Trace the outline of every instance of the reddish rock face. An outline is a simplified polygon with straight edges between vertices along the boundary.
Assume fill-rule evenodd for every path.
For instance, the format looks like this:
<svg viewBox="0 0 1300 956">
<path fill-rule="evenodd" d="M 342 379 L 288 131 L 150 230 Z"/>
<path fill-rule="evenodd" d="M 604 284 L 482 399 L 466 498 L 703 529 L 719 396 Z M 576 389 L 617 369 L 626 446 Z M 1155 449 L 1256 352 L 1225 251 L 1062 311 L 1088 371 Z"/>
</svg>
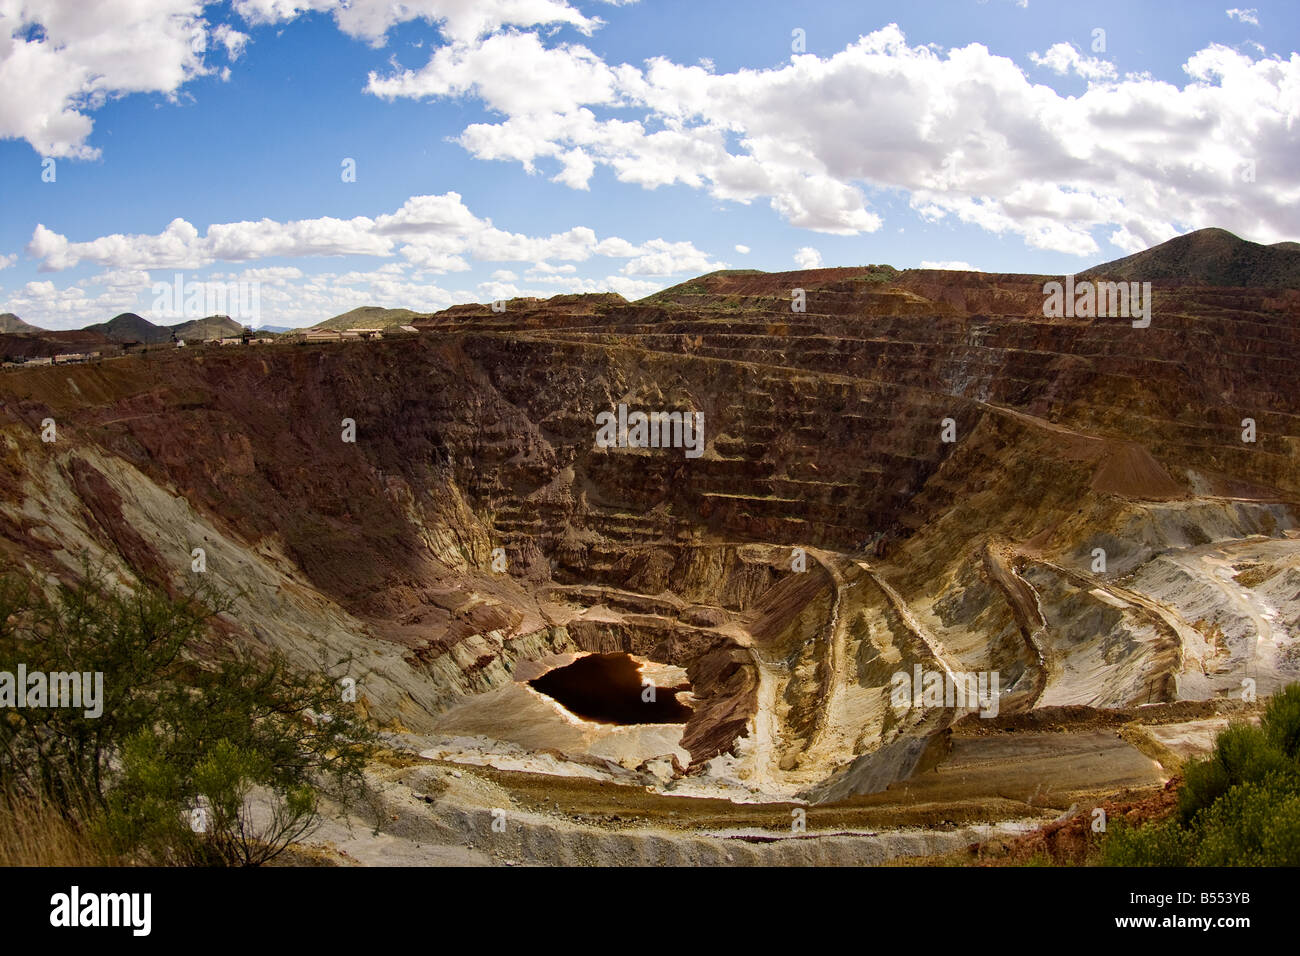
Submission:
<svg viewBox="0 0 1300 956">
<path fill-rule="evenodd" d="M 791 753 L 823 747 L 833 721 L 818 709 L 845 673 L 874 674 L 871 613 L 879 613 L 905 663 L 931 653 L 873 577 L 849 600 L 855 561 L 892 585 L 900 601 L 938 601 L 960 579 L 971 597 L 960 619 L 1005 668 L 1036 667 L 1016 629 L 1034 623 L 987 573 L 982 549 L 994 538 L 1049 558 L 1116 527 L 1126 509 L 1200 500 L 1294 501 L 1298 495 L 1300 298 L 1281 289 L 1192 288 L 1157 280 L 1151 327 L 1136 330 L 1127 319 L 1045 319 L 1041 277 L 872 268 L 704 277 L 635 305 L 609 295 L 511 301 L 504 313 L 464 306 L 415 321 L 421 335 L 376 342 L 157 353 L 81 366 L 10 371 L 0 379 L 5 435 L 3 541 L 9 557 L 53 568 L 51 534 L 22 504 L 38 488 L 52 489 L 49 464 L 67 472 L 66 527 L 76 527 L 140 577 L 179 582 L 188 570 L 189 547 L 167 548 L 146 514 L 123 518 L 122 483 L 146 479 L 252 555 L 275 552 L 284 585 L 309 588 L 350 620 L 358 639 L 398 648 L 409 677 L 394 677 L 388 716 L 408 724 L 501 679 L 536 635 L 590 651 L 634 653 L 687 668 L 696 700 L 683 740 L 696 765 L 736 746 L 758 709 L 763 662 L 801 675 L 781 691 Z M 703 413 L 705 454 L 691 459 L 679 448 L 597 448 L 596 416 L 623 403 L 634 410 Z M 860 609 L 866 623 L 844 641 L 818 633 L 851 625 Z M 816 550 L 807 572 L 792 569 L 793 547 Z M 850 753 L 871 747 L 878 729 L 842 744 Z M 56 419 L 60 441 L 42 444 L 40 422 Z M 1255 420 L 1256 441 L 1242 442 L 1244 418 Z M 790 310 L 798 288 L 806 310 Z"/>
</svg>

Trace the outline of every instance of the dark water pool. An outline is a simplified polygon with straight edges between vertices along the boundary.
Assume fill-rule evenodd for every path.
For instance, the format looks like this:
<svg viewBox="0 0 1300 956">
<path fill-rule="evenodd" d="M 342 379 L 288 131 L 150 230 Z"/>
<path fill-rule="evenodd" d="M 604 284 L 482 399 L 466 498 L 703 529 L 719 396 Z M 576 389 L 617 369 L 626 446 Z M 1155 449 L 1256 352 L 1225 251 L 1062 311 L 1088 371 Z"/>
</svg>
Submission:
<svg viewBox="0 0 1300 956">
<path fill-rule="evenodd" d="M 654 701 L 643 700 L 644 689 L 637 660 L 624 653 L 587 655 L 564 667 L 555 669 L 529 683 L 533 688 L 557 701 L 577 716 L 596 722 L 615 724 L 685 723 L 692 714 L 691 708 L 677 701 L 673 692 L 690 690 L 689 683 L 673 687 L 655 686 Z"/>
</svg>

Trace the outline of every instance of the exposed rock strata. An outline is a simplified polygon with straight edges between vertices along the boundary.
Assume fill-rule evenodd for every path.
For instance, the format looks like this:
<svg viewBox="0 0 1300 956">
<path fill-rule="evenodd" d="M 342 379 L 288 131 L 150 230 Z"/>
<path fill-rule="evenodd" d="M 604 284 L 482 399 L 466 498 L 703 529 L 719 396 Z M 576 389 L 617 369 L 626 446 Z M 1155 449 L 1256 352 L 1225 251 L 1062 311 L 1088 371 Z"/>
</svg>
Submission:
<svg viewBox="0 0 1300 956">
<path fill-rule="evenodd" d="M 42 571 L 74 573 L 82 550 L 137 577 L 183 588 L 199 546 L 214 582 L 237 596 L 229 625 L 242 639 L 289 651 L 303 666 L 330 666 L 348 654 L 372 714 L 390 725 L 425 731 L 465 700 L 512 685 L 518 663 L 576 651 L 627 652 L 686 669 L 696 701 L 680 742 L 695 774 L 724 776 L 763 792 L 789 795 L 860 777 L 868 789 L 897 774 L 847 772 L 875 751 L 917 757 L 918 741 L 960 719 L 961 709 L 901 713 L 889 703 L 891 674 L 916 667 L 1000 673 L 1010 713 L 1050 704 L 1113 707 L 1237 694 L 1248 677 L 1265 693 L 1300 676 L 1300 543 L 1286 533 L 1296 525 L 1300 300 L 1288 290 L 1156 285 L 1154 322 L 1143 330 L 1122 319 L 1044 319 L 1040 277 L 874 269 L 822 269 L 806 273 L 708 276 L 633 305 L 611 295 L 511 301 L 505 313 L 464 306 L 415 321 L 423 334 L 396 341 L 156 354 L 81 366 L 15 370 L 0 377 L 0 544 L 9 559 Z M 706 450 L 596 448 L 595 415 L 617 407 L 704 412 Z M 806 290 L 807 312 L 791 313 L 792 289 Z M 57 442 L 40 441 L 43 419 L 58 422 Z M 1242 442 L 1242 419 L 1256 421 L 1257 441 Z M 347 418 L 356 421 L 356 443 L 340 440 Z M 941 441 L 944 419 L 952 419 L 957 441 Z M 794 548 L 805 550 L 807 570 L 793 570 Z"/>
</svg>

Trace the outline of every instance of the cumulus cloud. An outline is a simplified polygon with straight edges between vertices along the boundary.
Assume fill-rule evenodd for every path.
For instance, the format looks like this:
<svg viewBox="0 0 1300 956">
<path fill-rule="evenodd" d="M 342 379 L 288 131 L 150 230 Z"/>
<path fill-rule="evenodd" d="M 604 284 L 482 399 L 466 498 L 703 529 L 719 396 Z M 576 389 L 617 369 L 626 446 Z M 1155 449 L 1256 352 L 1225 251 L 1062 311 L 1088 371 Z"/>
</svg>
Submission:
<svg viewBox="0 0 1300 956">
<path fill-rule="evenodd" d="M 38 223 L 25 252 L 38 261 L 41 272 L 59 272 L 86 261 L 112 270 L 199 269 L 217 262 L 245 262 L 262 259 L 360 255 L 383 257 L 401 256 L 410 265 L 432 273 L 468 271 L 474 261 L 531 263 L 538 272 L 562 270 L 549 262 L 583 262 L 594 255 L 630 260 L 621 271 L 626 275 L 661 276 L 726 268 L 688 241 L 671 242 L 660 237 L 638 244 L 616 236 L 599 239 L 593 229 L 581 226 L 547 236 L 530 236 L 499 229 L 489 220 L 474 215 L 456 192 L 411 197 L 396 211 L 373 217 L 355 217 L 347 220 L 330 217 L 284 222 L 267 219 L 210 225 L 204 235 L 187 220 L 176 218 L 159 234 L 114 234 L 76 242 Z M 276 266 L 262 271 L 269 277 Z"/>
<path fill-rule="evenodd" d="M 214 74 L 229 80 L 230 66 L 210 62 L 220 51 L 230 63 L 240 58 L 251 36 L 228 23 L 207 19 L 221 12 L 210 0 L 0 0 L 0 138 L 25 139 L 40 155 L 94 160 L 101 151 L 87 143 L 93 128 L 92 113 L 110 98 L 133 93 L 160 93 L 173 98 L 193 78 Z M 306 13 L 330 14 L 343 33 L 381 47 L 391 27 L 416 19 L 436 24 L 448 42 L 463 45 L 504 28 L 569 27 L 588 36 L 604 22 L 560 0 L 232 0 L 232 12 L 250 26 L 287 23 Z M 578 186 L 583 166 L 574 155 L 561 182 Z M 523 90 L 538 84 L 517 84 Z"/>
<path fill-rule="evenodd" d="M 1085 56 L 1072 44 L 1061 42 L 1053 45 L 1044 54 L 1030 53 L 1030 60 L 1038 66 L 1045 67 L 1060 75 L 1066 75 L 1072 72 L 1089 81 L 1114 80 L 1118 73 L 1113 63 L 1099 58 Z"/>
<path fill-rule="evenodd" d="M 649 241 L 636 250 L 636 256 L 622 268 L 621 272 L 626 275 L 666 276 L 684 273 L 703 273 L 727 268 L 727 263 L 712 261 L 707 254 L 695 248 L 691 242 L 668 242 L 662 239 L 655 239 Z"/>
<path fill-rule="evenodd" d="M 0 0 L 0 139 L 25 139 L 41 156 L 98 158 L 99 150 L 86 144 L 94 123 L 88 115 L 112 97 L 133 93 L 160 93 L 173 96 L 188 81 L 217 69 L 204 58 L 209 49 L 222 48 L 229 59 L 238 57 L 248 37 L 227 25 L 213 25 L 203 18 L 204 0 L 94 0 Z"/>
<path fill-rule="evenodd" d="M 149 273 L 141 270 L 127 269 L 116 269 L 105 271 L 89 278 L 82 284 L 102 286 L 111 290 L 129 290 L 138 289 L 150 283 Z"/>
<path fill-rule="evenodd" d="M 418 19 L 437 24 L 446 38 L 455 41 L 467 41 L 507 26 L 567 25 L 588 36 L 603 22 L 598 18 L 588 17 L 564 0 L 404 0 L 398 3 L 391 0 L 234 0 L 234 9 L 247 21 L 253 25 L 283 23 L 310 11 L 330 13 L 341 31 L 350 36 L 365 40 L 376 46 L 382 45 L 389 30 L 398 24 Z"/>
<path fill-rule="evenodd" d="M 821 268 L 822 264 L 822 257 L 819 251 L 812 247 L 802 247 L 794 253 L 794 261 L 799 268 L 804 270 Z"/>
<path fill-rule="evenodd" d="M 388 308 L 408 308 L 418 312 L 430 312 L 452 305 L 459 299 L 453 293 L 433 283 L 412 280 L 382 269 L 376 270 L 318 274 L 273 294 L 268 305 L 267 292 L 263 290 L 263 311 L 272 314 L 276 320 L 274 324 L 295 325 L 310 324 L 363 305 L 376 305 Z"/>
<path fill-rule="evenodd" d="M 156 281 L 172 283 L 177 272 L 183 282 L 258 282 L 263 311 L 273 315 L 273 324 L 309 323 L 366 303 L 430 310 L 453 304 L 456 294 L 428 281 L 430 276 L 471 270 L 473 262 L 525 264 L 530 290 L 518 285 L 518 272 L 504 267 L 491 272 L 489 281 L 458 299 L 486 292 L 488 299 L 582 291 L 617 292 L 633 299 L 665 287 L 668 277 L 716 270 L 727 267 L 690 242 L 653 238 L 639 244 L 617 236 L 601 237 L 584 225 L 541 237 L 509 232 L 474 214 L 455 192 L 411 197 L 396 210 L 371 217 L 223 223 L 209 225 L 205 233 L 179 217 L 157 234 L 112 234 L 77 242 L 38 223 L 25 250 L 43 272 L 62 272 L 90 262 L 103 270 L 60 289 L 51 281 L 33 282 L 7 297 L 10 309 L 31 321 L 53 328 L 77 327 L 122 311 L 148 308 L 137 298 Z M 308 275 L 296 265 L 252 265 L 265 259 L 304 259 L 358 255 L 390 259 L 372 270 Z M 599 258 L 625 261 L 617 274 L 598 279 L 577 276 L 577 263 Z M 218 262 L 251 264 L 241 270 L 197 274 Z"/>
<path fill-rule="evenodd" d="M 225 48 L 228 58 L 232 61 L 236 60 L 242 55 L 249 39 L 248 35 L 235 29 L 227 24 L 218 24 L 212 32 L 213 38 Z"/>
<path fill-rule="evenodd" d="M 1190 228 L 1216 224 L 1276 241 L 1300 233 L 1300 168 L 1289 161 L 1300 145 L 1300 55 L 1254 58 L 1214 43 L 1187 59 L 1184 86 L 1136 74 L 1119 77 L 1114 65 L 1061 42 L 1028 57 L 1033 67 L 1086 80 L 1085 93 L 1067 96 L 1031 78 L 1019 64 L 976 43 L 947 50 L 912 44 L 893 23 L 828 56 L 794 55 L 786 66 L 721 73 L 656 57 L 640 67 L 605 62 L 580 43 L 546 46 L 535 34 L 509 33 L 437 51 L 423 68 L 372 75 L 367 89 L 385 98 L 477 97 L 502 119 L 468 125 L 456 140 L 477 158 L 513 161 L 527 169 L 554 168 L 554 180 L 584 189 L 594 168 L 608 167 L 617 179 L 652 189 L 678 183 L 739 204 L 766 200 L 786 222 L 811 230 L 846 235 L 876 231 L 883 221 L 868 199 L 873 190 L 899 190 L 924 219 L 955 219 L 997 234 L 1020 235 L 1029 246 L 1084 256 L 1098 252 L 1097 232 L 1129 251 L 1143 248 Z M 558 80 L 520 90 L 512 55 Z M 1250 162 L 1268 166 L 1268 187 L 1241 174 Z"/>
<path fill-rule="evenodd" d="M 751 250 L 749 246 L 741 244 L 736 244 L 734 247 L 735 251 L 740 254 L 745 255 L 749 254 Z"/>
<path fill-rule="evenodd" d="M 529 277 L 536 286 L 520 286 L 511 281 L 494 279 L 476 286 L 478 301 L 491 301 L 516 297 L 536 297 L 543 298 L 562 293 L 616 293 L 629 300 L 635 300 L 666 288 L 671 283 L 659 281 L 635 279 L 620 275 L 613 275 L 602 278 L 573 278 L 561 276 Z"/>
<path fill-rule="evenodd" d="M 135 307 L 138 301 L 138 289 L 113 283 L 111 278 L 104 281 L 89 280 L 59 288 L 50 280 L 30 281 L 5 296 L 5 309 L 38 326 L 54 329 L 78 328 L 90 323 L 102 321 Z"/>
<path fill-rule="evenodd" d="M 1063 42 L 1027 54 L 1024 66 L 977 43 L 950 49 L 912 42 L 892 23 L 825 55 L 799 54 L 779 66 L 719 73 L 712 63 L 679 64 L 658 56 L 639 65 L 608 62 L 574 37 L 593 34 L 602 20 L 564 0 L 235 0 L 230 11 L 250 29 L 315 13 L 328 16 L 349 36 L 380 46 L 398 24 L 421 20 L 437 26 L 445 42 L 420 55 L 424 64 L 370 73 L 365 89 L 381 99 L 474 99 L 488 109 L 488 118 L 461 129 L 456 141 L 477 158 L 510 161 L 572 189 L 590 189 L 598 172 L 647 189 L 679 184 L 724 202 L 768 204 L 787 223 L 820 233 L 854 235 L 882 228 L 871 198 L 883 192 L 902 195 L 924 220 L 954 220 L 1046 250 L 1093 256 L 1102 237 L 1131 252 L 1197 226 L 1220 225 L 1271 242 L 1300 234 L 1300 169 L 1292 160 L 1300 144 L 1300 57 L 1254 56 L 1214 43 L 1188 57 L 1181 84 L 1117 71 L 1114 65 Z M 625 260 L 616 270 L 622 283 L 726 267 L 688 242 L 602 237 L 581 226 L 546 235 L 514 234 L 470 213 L 456 193 L 412 198 L 399 209 L 379 216 L 212 224 L 204 233 L 182 218 L 151 235 L 108 235 L 76 241 L 38 224 L 26 249 L 48 273 L 92 262 L 104 276 L 281 258 L 362 255 L 392 260 L 376 271 L 398 285 L 416 275 L 468 272 L 479 261 L 527 264 L 524 283 L 574 275 L 568 264 L 599 256 Z M 43 154 L 93 158 L 91 113 L 110 97 L 141 91 L 175 95 L 189 79 L 219 71 L 215 59 L 239 60 L 250 34 L 215 19 L 217 8 L 198 0 L 0 0 L 0 138 L 24 138 Z M 1045 83 L 1061 76 L 1083 79 L 1085 92 L 1064 95 Z M 1228 17 L 1258 26 L 1256 9 L 1231 8 Z"/>
<path fill-rule="evenodd" d="M 935 261 L 925 260 L 920 263 L 919 268 L 924 269 L 950 270 L 957 271 L 980 271 L 966 262 L 953 260 Z"/>
<path fill-rule="evenodd" d="M 430 313 L 459 302 L 522 296 L 546 297 L 561 293 L 615 292 L 631 300 L 659 291 L 671 283 L 612 275 L 600 279 L 553 274 L 532 278 L 522 285 L 498 276 L 471 290 L 451 290 L 415 275 L 404 275 L 402 265 L 390 263 L 373 270 L 355 270 L 304 275 L 292 267 L 251 268 L 233 272 L 184 273 L 182 281 L 206 283 L 259 282 L 260 316 L 249 324 L 300 327 L 368 304 Z M 161 324 L 179 321 L 177 316 L 152 313 L 154 298 L 149 274 L 115 269 L 61 288 L 49 280 L 32 281 L 6 296 L 4 309 L 40 326 L 53 329 L 79 328 L 131 310 Z M 172 274 L 156 275 L 152 281 L 173 282 Z"/>
<path fill-rule="evenodd" d="M 220 278 L 239 279 L 247 281 L 256 281 L 264 283 L 281 284 L 290 280 L 303 278 L 303 272 L 298 267 L 258 267 L 260 268 L 244 269 L 237 277 L 234 273 Z M 391 267 L 386 266 L 381 268 L 381 272 Z M 218 278 L 215 274 L 212 278 Z"/>
<path fill-rule="evenodd" d="M 454 44 L 437 48 L 423 68 L 383 76 L 371 72 L 366 90 L 384 99 L 474 95 L 490 108 L 509 116 L 545 115 L 554 112 L 569 112 L 584 104 L 615 102 L 617 74 L 585 46 L 564 44 L 547 48 L 535 33 L 510 31 L 493 35 L 475 44 Z M 538 77 L 538 82 L 520 82 L 520 76 Z"/>
<path fill-rule="evenodd" d="M 372 271 L 324 272 L 308 276 L 291 267 L 264 267 L 224 273 L 183 273 L 183 283 L 258 282 L 261 317 L 251 324 L 305 326 L 362 305 L 411 308 L 416 311 L 436 311 L 463 299 L 429 281 L 414 281 L 393 272 L 388 265 Z M 132 310 L 160 324 L 179 321 L 176 315 L 153 313 L 154 296 L 149 273 L 111 270 L 61 288 L 49 280 L 29 282 L 6 297 L 6 308 L 29 322 L 51 329 L 78 328 Z M 172 274 L 156 275 L 153 281 L 172 283 Z"/>
<path fill-rule="evenodd" d="M 531 277 L 544 276 L 559 276 L 572 274 L 577 271 L 577 267 L 571 264 L 556 265 L 544 262 L 539 262 L 531 266 L 527 271 L 527 275 Z"/>
<path fill-rule="evenodd" d="M 350 254 L 389 255 L 394 247 L 393 239 L 373 231 L 373 221 L 363 217 L 345 221 L 326 216 L 319 219 L 282 223 L 271 220 L 215 224 L 202 237 L 194 225 L 178 217 L 157 235 L 134 235 L 114 234 L 76 243 L 38 223 L 26 250 L 29 256 L 40 260 L 40 272 L 63 271 L 85 261 L 103 266 L 122 269 L 196 269 L 218 261 L 244 261 L 275 256 L 345 255 Z"/>
</svg>

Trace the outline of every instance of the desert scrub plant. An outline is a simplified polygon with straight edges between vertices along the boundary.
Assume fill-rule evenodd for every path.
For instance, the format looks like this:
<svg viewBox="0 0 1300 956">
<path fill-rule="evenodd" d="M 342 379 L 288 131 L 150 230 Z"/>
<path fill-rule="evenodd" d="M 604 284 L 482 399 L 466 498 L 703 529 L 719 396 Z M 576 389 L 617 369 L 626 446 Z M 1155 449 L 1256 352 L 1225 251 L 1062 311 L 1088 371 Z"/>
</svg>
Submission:
<svg viewBox="0 0 1300 956">
<path fill-rule="evenodd" d="M 58 866 L 91 867 L 119 865 L 123 862 L 114 852 L 102 829 L 86 826 L 80 821 L 70 818 L 56 805 L 39 797 L 0 793 L 0 867 L 27 866 Z"/>
<path fill-rule="evenodd" d="M 1292 684 L 1269 700 L 1259 726 L 1235 722 L 1219 734 L 1209 757 L 1187 764 L 1176 811 L 1167 821 L 1131 829 L 1118 820 L 1103 843 L 1102 862 L 1108 865 L 1135 866 L 1300 866 L 1300 684 Z"/>
<path fill-rule="evenodd" d="M 1181 828 L 1174 819 L 1133 827 L 1121 819 L 1117 819 L 1111 825 L 1103 842 L 1100 860 L 1103 866 L 1190 866 L 1194 849 L 1192 832 Z"/>
<path fill-rule="evenodd" d="M 70 813 L 104 807 L 111 759 L 126 738 L 155 722 L 182 667 L 182 650 L 202 638 L 214 610 L 202 601 L 202 593 L 171 599 L 156 589 L 143 587 L 131 593 L 108 587 L 99 573 L 86 566 L 78 583 L 54 585 L 49 594 L 25 575 L 9 573 L 0 578 L 0 672 L 57 673 L 102 674 L 102 713 L 94 716 L 81 708 L 17 707 L 6 710 L 0 724 L 0 790 L 42 798 Z"/>
<path fill-rule="evenodd" d="M 228 648 L 212 640 L 212 620 L 230 604 L 207 588 L 173 596 L 145 583 L 132 591 L 108 586 L 103 576 L 88 568 L 78 580 L 44 589 L 18 574 L 0 576 L 0 671 L 102 673 L 102 714 L 89 714 L 81 708 L 27 707 L 6 710 L 0 720 L 0 793 L 57 810 L 72 826 L 92 832 L 122 859 L 161 864 L 256 864 L 268 861 L 318 823 L 318 793 L 325 789 L 346 803 L 362 789 L 362 771 L 376 736 L 354 702 L 347 702 L 328 672 L 347 662 L 306 674 L 293 670 L 281 656 Z M 194 811 L 202 811 L 202 826 L 195 826 Z"/>
<path fill-rule="evenodd" d="M 360 791 L 363 769 L 376 737 L 350 704 L 341 703 L 339 689 L 327 676 L 295 674 L 281 658 L 232 657 L 191 674 L 187 691 L 174 700 L 151 729 L 132 735 L 122 750 L 122 776 L 109 801 L 108 826 L 118 846 L 137 849 L 156 862 L 256 865 L 267 861 L 312 830 L 319 819 L 317 793 L 322 787 L 345 802 Z M 201 833 L 192 825 L 195 811 L 205 815 Z"/>
</svg>

